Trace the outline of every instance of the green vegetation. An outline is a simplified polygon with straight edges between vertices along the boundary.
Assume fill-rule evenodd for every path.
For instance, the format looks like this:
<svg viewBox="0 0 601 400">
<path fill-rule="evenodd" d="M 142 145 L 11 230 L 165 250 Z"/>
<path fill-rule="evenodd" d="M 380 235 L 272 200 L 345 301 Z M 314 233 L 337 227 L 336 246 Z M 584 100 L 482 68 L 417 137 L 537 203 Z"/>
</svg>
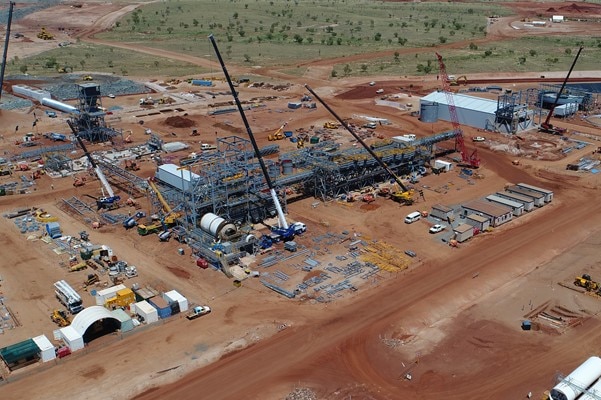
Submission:
<svg viewBox="0 0 601 400">
<path fill-rule="evenodd" d="M 444 58 L 448 73 L 456 75 L 474 73 L 548 71 L 567 71 L 573 61 L 575 52 L 582 44 L 585 48 L 578 60 L 577 70 L 597 70 L 599 53 L 601 49 L 601 38 L 588 38 L 584 39 L 565 36 L 554 36 L 552 37 L 529 37 L 501 42 L 493 42 L 476 45 L 472 43 L 461 49 L 447 49 L 440 51 Z M 393 76 L 398 75 L 430 75 L 438 73 L 438 65 L 435 54 L 435 48 L 428 52 L 420 48 L 419 52 L 408 54 L 398 54 L 384 58 L 376 58 L 371 60 L 366 71 L 360 70 L 365 61 L 359 61 L 355 63 L 341 63 L 333 67 L 338 76 L 343 76 L 347 66 L 352 71 L 349 75 L 373 75 L 380 74 Z"/>
<path fill-rule="evenodd" d="M 214 54 L 207 37 L 214 34 L 220 46 L 220 50 L 227 62 L 236 64 L 277 65 L 315 59 L 337 57 L 402 47 L 424 47 L 484 37 L 487 15 L 509 15 L 508 11 L 487 3 L 418 3 L 376 2 L 365 0 L 315 0 L 310 2 L 290 1 L 222 1 L 224 7 L 218 7 L 215 0 L 184 0 L 153 3 L 137 10 L 117 23 L 111 31 L 97 36 L 103 40 L 124 41 L 201 57 Z"/>
<path fill-rule="evenodd" d="M 55 75 L 59 69 L 63 69 L 67 72 L 88 71 L 107 73 L 113 73 L 117 75 L 178 77 L 208 72 L 207 69 L 184 62 L 138 53 L 133 56 L 131 51 L 112 47 L 95 45 L 84 43 L 79 43 L 64 47 L 58 47 L 42 54 L 22 59 L 13 59 L 7 64 L 6 73 L 11 74 L 27 73 L 38 76 Z"/>
<path fill-rule="evenodd" d="M 578 62 L 578 70 L 597 70 L 596 60 L 601 50 L 601 39 L 564 36 L 530 37 L 495 43 L 480 43 L 485 34 L 486 15 L 508 16 L 511 11 L 484 1 L 477 3 L 420 3 L 376 2 L 369 0 L 314 0 L 310 2 L 253 0 L 165 0 L 147 5 L 127 15 L 110 30 L 97 36 L 102 39 L 168 50 L 216 61 L 213 48 L 207 38 L 209 34 L 214 34 L 226 63 L 247 66 L 282 66 L 282 71 L 294 75 L 302 75 L 306 70 L 305 62 L 328 58 L 344 58 L 357 54 L 387 51 L 393 55 L 354 62 L 342 61 L 331 70 L 330 77 L 385 75 L 395 76 L 436 74 L 439 70 L 434 53 L 437 46 L 461 42 L 466 44 L 460 49 L 440 49 L 450 74 L 464 74 L 482 72 L 511 72 L 567 70 L 573 58 L 573 49 L 584 44 L 585 49 Z M 36 75 L 51 74 L 62 68 L 68 71 L 82 70 L 141 76 L 183 76 L 210 72 L 203 68 L 175 60 L 165 59 L 115 48 L 78 43 L 23 60 L 10 60 L 7 73 L 25 72 Z"/>
</svg>

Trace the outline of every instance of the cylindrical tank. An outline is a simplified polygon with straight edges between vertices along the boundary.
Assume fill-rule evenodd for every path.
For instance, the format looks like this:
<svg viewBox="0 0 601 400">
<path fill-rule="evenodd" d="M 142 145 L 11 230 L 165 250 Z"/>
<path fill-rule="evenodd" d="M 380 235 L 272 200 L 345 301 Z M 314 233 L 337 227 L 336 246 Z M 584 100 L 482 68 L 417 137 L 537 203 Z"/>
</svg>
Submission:
<svg viewBox="0 0 601 400">
<path fill-rule="evenodd" d="M 127 229 L 133 228 L 133 227 L 137 225 L 137 223 L 134 217 L 130 217 L 123 222 L 123 226 Z"/>
<path fill-rule="evenodd" d="M 579 387 L 587 388 L 601 376 L 601 358 L 594 356 L 589 358 L 567 376 L 550 391 L 550 400 L 575 400 L 584 391 L 579 389 Z M 577 387 L 571 384 L 572 382 L 578 386 Z"/>
<path fill-rule="evenodd" d="M 435 102 L 431 103 L 427 102 L 422 102 L 420 105 L 420 121 L 426 123 L 434 123 L 438 121 L 438 109 L 439 105 Z"/>
<path fill-rule="evenodd" d="M 584 394 L 580 399 L 581 400 L 598 400 L 601 396 L 601 380 L 599 380 L 592 386 L 588 389 L 588 393 Z"/>
<path fill-rule="evenodd" d="M 281 165 L 282 163 L 282 172 L 284 175 L 288 175 L 293 173 L 293 164 L 292 160 L 282 160 Z"/>
<path fill-rule="evenodd" d="M 214 238 L 225 237 L 235 234 L 237 229 L 235 225 L 227 222 L 224 218 L 212 213 L 206 213 L 201 219 L 201 229 L 207 233 L 211 234 Z"/>
</svg>

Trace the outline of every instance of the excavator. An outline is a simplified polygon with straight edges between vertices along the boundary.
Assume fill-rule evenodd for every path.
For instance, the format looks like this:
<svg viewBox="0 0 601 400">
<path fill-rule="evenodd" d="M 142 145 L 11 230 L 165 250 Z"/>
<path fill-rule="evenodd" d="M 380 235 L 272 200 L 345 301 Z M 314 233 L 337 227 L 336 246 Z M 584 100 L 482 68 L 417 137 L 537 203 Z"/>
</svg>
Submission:
<svg viewBox="0 0 601 400">
<path fill-rule="evenodd" d="M 157 187 L 152 180 L 148 180 L 149 185 L 155 193 L 163 208 L 164 215 L 159 222 L 154 223 L 150 225 L 139 224 L 137 227 L 138 234 L 143 236 L 154 233 L 158 233 L 166 231 L 168 228 L 173 226 L 177 223 L 177 219 L 181 218 L 182 214 L 173 210 L 172 209 L 162 195 Z"/>
<path fill-rule="evenodd" d="M 395 201 L 405 205 L 410 205 L 414 203 L 414 199 L 413 197 L 414 193 L 413 189 L 410 189 L 405 186 L 400 178 L 392 170 L 374 151 L 368 144 L 366 144 L 360 136 L 325 103 L 317 93 L 316 93 L 305 83 L 305 87 L 332 115 L 365 149 L 383 169 L 387 172 L 389 176 L 393 178 L 400 190 L 395 191 L 390 194 L 390 198 Z"/>
<path fill-rule="evenodd" d="M 284 122 L 275 132 L 269 135 L 268 136 L 268 140 L 271 141 L 281 140 L 284 139 L 285 135 L 284 137 L 283 131 L 287 124 L 287 122 Z"/>
<path fill-rule="evenodd" d="M 587 274 L 583 274 L 583 275 L 575 278 L 574 284 L 587 290 L 588 291 L 594 291 L 594 292 L 598 291 L 601 287 L 599 283 L 595 281 L 592 280 L 591 276 Z"/>
</svg>

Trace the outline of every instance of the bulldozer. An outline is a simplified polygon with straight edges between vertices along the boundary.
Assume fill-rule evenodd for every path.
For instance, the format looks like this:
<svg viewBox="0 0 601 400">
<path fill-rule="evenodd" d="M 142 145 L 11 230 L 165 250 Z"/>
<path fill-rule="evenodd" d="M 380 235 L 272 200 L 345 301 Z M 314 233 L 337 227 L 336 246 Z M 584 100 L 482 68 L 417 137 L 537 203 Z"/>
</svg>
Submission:
<svg viewBox="0 0 601 400">
<path fill-rule="evenodd" d="M 68 317 L 67 313 L 63 310 L 53 310 L 52 314 L 51 315 L 51 320 L 55 323 L 60 327 L 64 327 L 69 326 L 71 322 Z"/>
<path fill-rule="evenodd" d="M 100 280 L 98 275 L 94 273 L 92 274 L 88 274 L 87 279 L 83 282 L 84 287 L 87 287 L 94 284 L 99 282 Z"/>
<path fill-rule="evenodd" d="M 40 31 L 37 35 L 38 38 L 44 40 L 52 40 L 54 39 L 54 35 L 47 31 L 45 27 L 42 27 Z"/>
</svg>

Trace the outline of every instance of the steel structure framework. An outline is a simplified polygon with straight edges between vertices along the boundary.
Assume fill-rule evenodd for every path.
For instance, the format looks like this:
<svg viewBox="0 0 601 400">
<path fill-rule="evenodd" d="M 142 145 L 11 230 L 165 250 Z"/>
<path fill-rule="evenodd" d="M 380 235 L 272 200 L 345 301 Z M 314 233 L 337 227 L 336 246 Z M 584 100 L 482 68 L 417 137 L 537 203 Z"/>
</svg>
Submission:
<svg viewBox="0 0 601 400">
<path fill-rule="evenodd" d="M 72 115 L 71 120 L 77 131 L 73 133 L 78 134 L 81 138 L 93 143 L 111 141 L 113 143 L 118 136 L 123 142 L 122 131 L 118 131 L 112 128 L 107 127 L 104 117 L 106 115 L 102 106 L 100 87 L 98 83 L 82 83 L 78 85 L 78 112 Z"/>
<path fill-rule="evenodd" d="M 534 115 L 534 111 L 530 107 L 537 98 L 537 94 L 533 91 L 519 91 L 515 93 L 507 93 L 499 96 L 497 100 L 497 108 L 494 126 L 486 128 L 497 132 L 500 126 L 504 127 L 506 132 L 514 134 L 532 127 Z"/>
</svg>

